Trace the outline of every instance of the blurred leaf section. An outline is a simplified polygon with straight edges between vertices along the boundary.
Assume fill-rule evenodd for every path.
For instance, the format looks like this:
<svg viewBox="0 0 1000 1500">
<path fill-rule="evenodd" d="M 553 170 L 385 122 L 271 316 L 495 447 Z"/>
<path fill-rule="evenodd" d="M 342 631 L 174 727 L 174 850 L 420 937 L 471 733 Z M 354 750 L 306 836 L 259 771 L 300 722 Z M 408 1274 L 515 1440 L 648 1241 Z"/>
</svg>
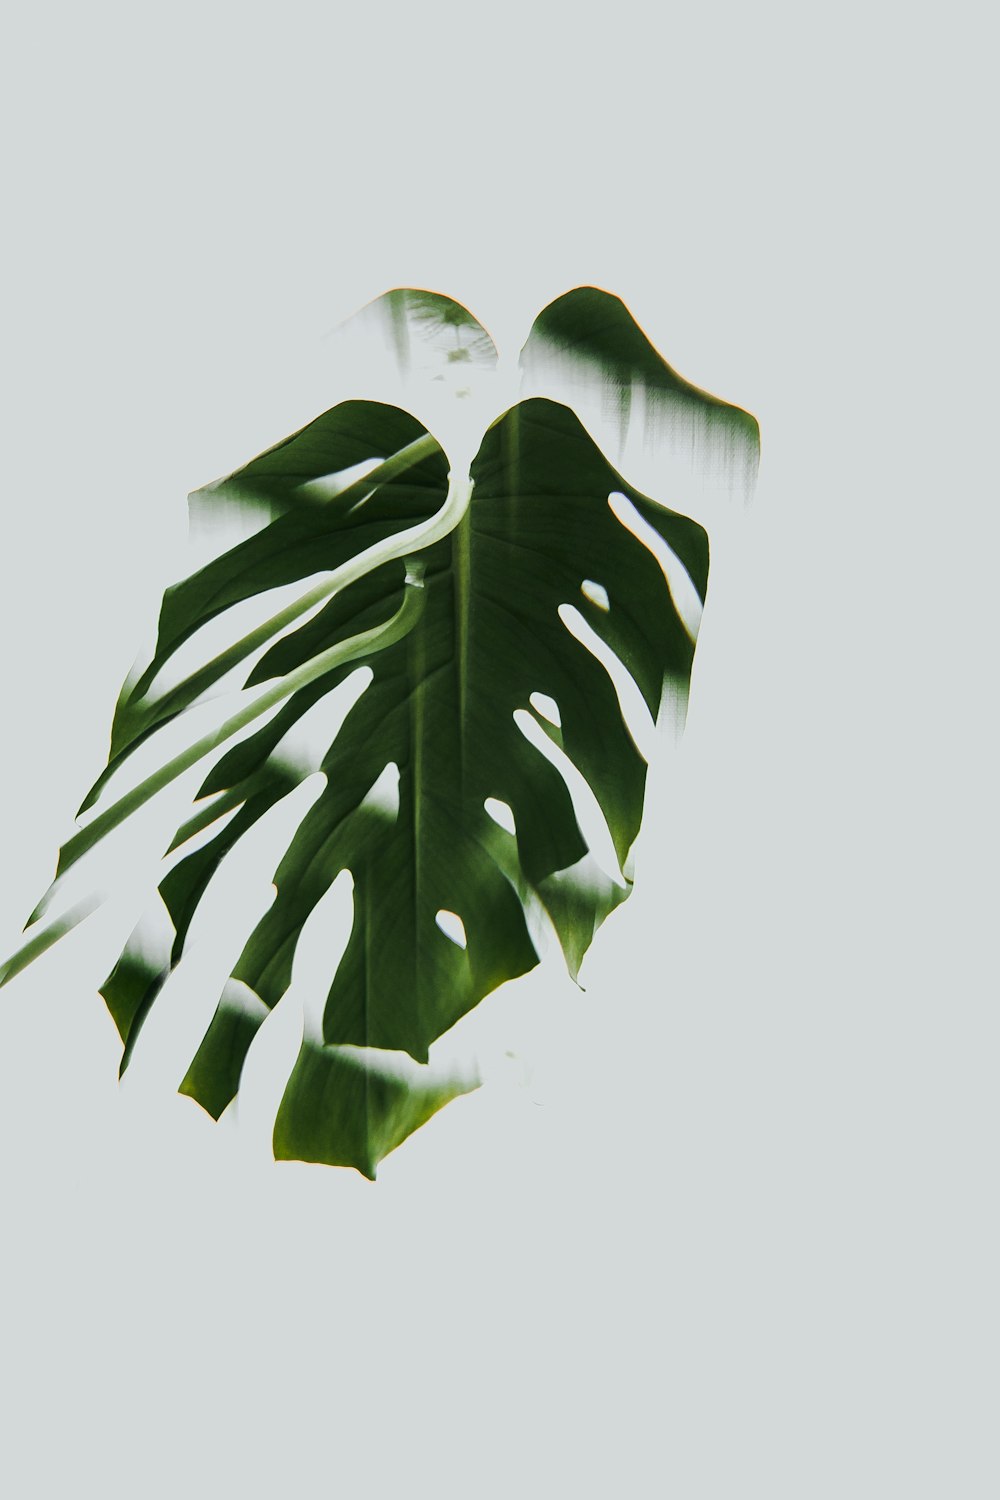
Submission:
<svg viewBox="0 0 1000 1500">
<path fill-rule="evenodd" d="M 351 393 L 406 408 L 435 433 L 451 457 L 466 469 L 484 429 L 504 400 L 497 395 L 498 352 L 491 335 L 463 305 L 449 297 L 417 288 L 399 287 L 384 294 L 362 308 L 331 334 L 328 345 L 335 363 L 352 378 Z"/>
<path fill-rule="evenodd" d="M 760 448 L 758 423 L 750 413 L 693 385 L 678 374 L 652 345 L 621 298 L 591 286 L 573 289 L 546 306 L 535 320 L 521 354 L 525 392 L 567 402 L 601 441 L 612 441 L 621 464 L 641 456 L 657 462 L 663 482 L 684 484 L 689 473 L 706 474 L 733 491 L 749 497 L 756 478 Z"/>
<path fill-rule="evenodd" d="M 384 294 L 357 315 L 360 325 L 367 327 L 378 326 L 385 344 L 390 347 L 402 374 L 418 373 L 433 380 L 445 381 L 449 371 L 480 368 L 492 369 L 497 361 L 497 351 L 492 338 L 466 308 L 450 298 L 414 288 L 398 288 Z M 460 382 L 457 390 L 464 391 Z"/>
</svg>

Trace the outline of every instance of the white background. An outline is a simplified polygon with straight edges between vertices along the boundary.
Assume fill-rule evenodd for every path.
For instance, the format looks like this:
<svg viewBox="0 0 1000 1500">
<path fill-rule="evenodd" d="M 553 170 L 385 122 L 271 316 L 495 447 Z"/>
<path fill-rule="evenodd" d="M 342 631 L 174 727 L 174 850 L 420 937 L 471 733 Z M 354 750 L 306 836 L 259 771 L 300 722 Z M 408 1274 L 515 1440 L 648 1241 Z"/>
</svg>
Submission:
<svg viewBox="0 0 1000 1500">
<path fill-rule="evenodd" d="M 324 335 L 359 304 L 396 284 L 427 286 L 463 299 L 498 335 L 518 337 L 547 299 L 583 281 L 618 291 L 675 368 L 760 417 L 764 454 L 755 505 L 719 522 L 686 738 L 657 761 L 633 899 L 598 939 L 580 994 L 554 969 L 486 1002 L 527 1046 L 505 1080 L 451 1106 L 386 1162 L 374 1188 L 352 1173 L 270 1163 L 264 1113 L 214 1127 L 151 1060 L 118 1090 L 116 1036 L 96 994 L 115 940 L 99 916 L 0 996 L 1 1485 L 9 1495 L 441 1496 L 992 1497 L 998 1493 L 995 855 L 995 341 L 988 100 L 994 85 L 978 7 L 558 7 L 481 7 L 36 6 L 6 19 L 4 53 L 4 450 L 0 947 L 9 952 L 104 754 L 114 694 L 156 609 L 189 492 L 297 427 L 324 406 Z"/>
</svg>

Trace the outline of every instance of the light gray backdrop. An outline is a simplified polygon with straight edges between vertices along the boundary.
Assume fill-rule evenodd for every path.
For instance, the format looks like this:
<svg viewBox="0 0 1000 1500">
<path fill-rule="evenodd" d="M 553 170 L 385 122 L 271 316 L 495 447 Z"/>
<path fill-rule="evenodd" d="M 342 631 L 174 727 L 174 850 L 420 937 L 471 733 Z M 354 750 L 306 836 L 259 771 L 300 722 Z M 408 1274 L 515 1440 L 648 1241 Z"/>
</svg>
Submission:
<svg viewBox="0 0 1000 1500">
<path fill-rule="evenodd" d="M 184 497 L 323 409 L 327 332 L 363 301 L 398 283 L 444 290 L 515 341 L 547 299 L 583 281 L 616 290 L 678 370 L 759 416 L 764 453 L 755 505 L 717 518 L 713 573 L 683 745 L 661 745 L 631 901 L 598 940 L 579 994 L 555 967 L 487 1003 L 494 1082 L 442 1114 L 387 1161 L 374 1188 L 353 1174 L 269 1162 L 267 1115 L 299 1021 L 276 1016 L 241 1119 L 216 1126 L 173 1090 L 185 1060 L 166 1021 L 119 1092 L 116 1037 L 95 991 L 114 955 L 113 921 L 102 913 L 0 996 L 2 1483 L 18 1499 L 69 1495 L 644 1496 L 696 1500 L 990 1496 L 998 1494 L 994 728 L 995 408 L 987 50 L 976 6 L 926 7 L 493 7 L 35 7 L 5 20 L 4 512 L 0 948 L 10 951 L 103 756 L 114 695 L 154 614 L 185 526 Z M 196 959 L 210 978 L 218 954 L 208 934 Z M 198 1004 L 182 992 L 182 1030 Z"/>
</svg>

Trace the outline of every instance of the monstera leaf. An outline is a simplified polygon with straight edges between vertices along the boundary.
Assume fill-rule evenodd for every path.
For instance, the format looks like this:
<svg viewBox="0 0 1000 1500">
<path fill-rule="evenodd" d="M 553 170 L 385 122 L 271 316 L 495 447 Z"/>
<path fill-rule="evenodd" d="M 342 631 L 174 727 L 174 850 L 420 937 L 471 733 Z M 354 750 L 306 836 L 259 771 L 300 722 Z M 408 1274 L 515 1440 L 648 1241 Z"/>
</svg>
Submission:
<svg viewBox="0 0 1000 1500">
<path fill-rule="evenodd" d="M 192 495 L 192 518 L 237 524 L 238 538 L 164 596 L 154 656 L 124 687 L 113 720 L 109 765 L 80 811 L 93 814 L 62 850 L 56 883 L 31 920 L 41 924 L 70 869 L 112 829 L 180 774 L 220 749 L 168 854 L 156 940 L 142 924 L 101 990 L 129 1058 L 151 1007 L 183 953 L 192 920 L 216 870 L 242 837 L 310 774 L 322 772 L 324 788 L 301 820 L 274 875 L 275 899 L 248 938 L 180 1088 L 217 1118 L 236 1095 L 245 1059 L 260 1025 L 289 987 L 297 943 L 308 919 L 342 870 L 354 879 L 354 921 L 315 1035 L 307 1033 L 277 1113 L 275 1156 L 349 1165 L 372 1177 L 379 1160 L 473 1079 L 436 1076 L 426 1067 L 430 1046 L 487 994 L 537 965 L 539 923 L 553 930 L 574 976 L 599 926 L 631 891 L 633 846 L 641 825 L 646 768 L 596 644 L 619 659 L 655 719 L 666 689 L 685 692 L 695 647 L 677 582 L 705 601 L 709 542 L 701 526 L 632 488 L 567 405 L 539 396 L 513 403 L 489 424 L 473 462 L 464 471 L 417 419 L 392 404 L 344 401 L 231 476 Z M 537 319 L 525 355 L 568 335 L 620 390 L 653 382 L 724 426 L 726 442 L 756 443 L 754 419 L 687 386 L 661 361 L 617 298 L 580 288 Z M 405 289 L 372 305 L 406 366 L 420 348 L 423 374 L 457 365 L 492 369 L 496 351 L 482 326 L 450 299 Z M 107 807 L 107 791 L 139 745 L 235 680 L 240 689 L 234 713 Z M 370 679 L 330 741 L 311 757 L 291 752 L 301 723 L 362 667 Z M 603 869 L 584 837 L 561 766 L 568 760 L 587 781 L 606 822 L 618 868 Z M 169 668 L 221 622 L 293 590 L 295 597 L 180 675 Z M 74 913 L 51 920 L 8 964 L 4 981 L 73 923 Z M 667 567 L 636 533 L 645 526 L 666 546 Z"/>
<path fill-rule="evenodd" d="M 554 396 L 570 405 L 594 437 L 626 472 L 647 470 L 652 455 L 657 484 L 668 494 L 686 494 L 706 484 L 749 499 L 756 479 L 759 457 L 759 430 L 752 415 L 709 394 L 682 378 L 657 352 L 620 299 L 593 287 L 578 287 L 555 300 L 537 317 L 521 355 L 522 394 Z"/>
</svg>

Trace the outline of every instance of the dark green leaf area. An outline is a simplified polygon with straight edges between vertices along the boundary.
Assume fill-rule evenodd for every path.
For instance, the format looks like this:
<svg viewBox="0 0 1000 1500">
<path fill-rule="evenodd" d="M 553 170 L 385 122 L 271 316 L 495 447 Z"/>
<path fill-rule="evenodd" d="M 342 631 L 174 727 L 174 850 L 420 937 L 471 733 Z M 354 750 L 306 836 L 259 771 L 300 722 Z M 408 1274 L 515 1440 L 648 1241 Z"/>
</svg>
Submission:
<svg viewBox="0 0 1000 1500">
<path fill-rule="evenodd" d="M 398 816 L 364 798 L 364 791 L 351 776 L 330 787 L 308 813 L 274 879 L 279 894 L 250 939 L 232 973 L 271 1007 L 287 989 L 296 944 L 304 922 L 342 868 L 351 868 L 354 878 L 354 921 L 350 939 L 329 994 L 324 1019 L 324 1040 L 403 1051 L 425 1062 L 429 1044 L 500 983 L 532 968 L 538 960 L 526 929 L 521 901 L 488 850 L 492 835 L 484 813 L 480 813 L 482 844 L 460 827 L 454 810 L 425 802 L 418 814 L 411 801 L 412 778 L 401 773 Z M 435 918 L 440 909 L 457 912 L 467 924 L 468 947 L 463 949 L 439 930 Z"/>
<path fill-rule="evenodd" d="M 616 518 L 607 500 L 612 493 L 624 493 L 682 562 L 703 599 L 707 585 L 708 539 L 702 526 L 637 492 L 610 465 L 569 409 L 541 399 L 521 403 L 489 431 L 475 466 L 474 512 L 476 525 L 506 557 L 509 574 L 518 580 L 519 608 L 522 578 L 532 594 L 533 629 L 540 611 L 547 617 L 561 603 L 573 605 L 632 673 L 652 714 L 658 712 L 665 678 L 687 682 L 695 648 L 674 606 L 658 561 Z M 582 594 L 583 582 L 600 584 L 607 592 L 610 608 L 605 612 Z"/>
<path fill-rule="evenodd" d="M 261 659 L 247 679 L 247 685 L 251 686 L 285 674 L 310 660 L 331 646 L 388 621 L 401 606 L 406 575 L 405 563 L 391 562 L 375 569 L 337 593 L 329 603 L 307 624 L 280 639 Z M 350 671 L 356 670 L 356 663 L 351 663 L 336 675 L 323 679 L 322 692 L 327 692 Z"/>
<path fill-rule="evenodd" d="M 620 298 L 594 286 L 574 288 L 545 307 L 535 320 L 520 359 L 527 370 L 554 354 L 575 365 L 581 377 L 591 372 L 609 393 L 613 391 L 621 402 L 624 421 L 636 390 L 643 390 L 654 399 L 702 413 L 712 424 L 729 430 L 734 438 L 759 449 L 759 428 L 753 415 L 684 380 L 661 356 Z"/>
<path fill-rule="evenodd" d="M 252 499 L 281 512 L 309 508 L 300 488 L 306 484 L 349 469 L 374 458 L 386 459 L 427 434 L 425 428 L 415 417 L 397 407 L 373 401 L 345 401 L 325 412 L 304 427 L 263 452 L 228 477 L 193 493 L 199 505 L 217 504 L 227 509 L 234 499 Z"/>
<path fill-rule="evenodd" d="M 295 694 L 265 726 L 230 750 L 213 768 L 200 789 L 194 816 L 176 833 L 173 849 L 218 821 L 222 824 L 214 836 L 176 863 L 159 885 L 159 894 L 175 932 L 170 955 L 157 967 L 128 949 L 101 990 L 127 1047 L 121 1070 L 126 1068 L 140 1027 L 153 1001 L 183 954 L 189 928 L 200 901 L 223 860 L 264 814 L 297 786 L 305 773 L 281 759 L 279 744 L 304 714 L 356 667 L 353 663 L 326 675 Z M 235 1005 L 224 995 L 182 1088 L 217 1118 L 236 1093 L 243 1060 L 267 1010 Z M 341 592 L 327 620 L 326 644 L 390 616 L 400 601 L 405 571 L 402 564 L 389 564 Z"/>
<path fill-rule="evenodd" d="M 374 680 L 347 717 L 322 766 L 328 785 L 302 823 L 275 877 L 277 897 L 249 940 L 233 973 L 270 1008 L 285 992 L 301 927 L 341 870 L 350 869 L 355 883 L 355 925 L 325 1005 L 324 1041 L 402 1050 L 423 1061 L 430 1043 L 501 982 L 529 970 L 537 960 L 525 920 L 525 903 L 536 897 L 547 907 L 574 971 L 605 914 L 628 892 L 626 886 L 592 878 L 556 881 L 587 855 L 566 782 L 514 722 L 515 710 L 529 710 L 532 692 L 547 694 L 559 707 L 560 728 L 534 713 L 537 722 L 586 777 L 605 816 L 620 862 L 625 860 L 640 826 L 646 767 L 623 721 L 616 691 L 604 668 L 561 622 L 559 605 L 582 600 L 586 579 L 604 584 L 612 607 L 589 614 L 595 628 L 633 670 L 655 712 L 666 674 L 687 678 L 693 652 L 656 559 L 613 515 L 608 492 L 627 488 L 568 410 L 538 400 L 514 409 L 489 431 L 475 467 L 471 508 L 455 532 L 423 553 L 425 604 L 419 622 L 406 638 L 368 658 Z M 275 646 L 257 673 L 286 672 L 337 639 L 357 608 L 391 612 L 400 583 L 387 571 L 367 577 L 307 625 Z M 434 919 L 442 909 L 462 918 L 466 947 L 445 936 Z M 517 835 L 496 825 L 483 805 L 489 797 L 509 804 Z M 388 765 L 399 771 L 396 798 L 371 794 Z M 222 763 L 229 775 L 247 770 L 243 744 Z M 693 546 L 701 528 L 664 512 Z M 226 784 L 218 769 L 209 780 L 213 790 Z"/>
<path fill-rule="evenodd" d="M 253 501 L 267 506 L 275 519 L 182 582 L 165 590 L 154 656 L 140 678 L 124 691 L 116 710 L 112 733 L 112 769 L 149 731 L 191 703 L 245 655 L 246 651 L 226 652 L 163 697 L 144 698 L 162 667 L 193 633 L 229 607 L 279 587 L 331 572 L 378 542 L 430 517 L 444 503 L 448 482 L 446 457 L 419 422 L 395 408 L 374 403 L 343 403 L 227 480 L 210 487 L 214 503 L 223 509 Z M 397 467 L 379 483 L 362 478 L 328 499 L 307 495 L 303 487 L 365 460 L 380 458 Z M 426 450 L 407 457 L 408 448 L 422 441 Z"/>
<path fill-rule="evenodd" d="M 238 1092 L 240 1077 L 247 1053 L 266 1013 L 261 1007 L 256 1010 L 233 1003 L 224 995 L 194 1059 L 178 1091 L 192 1098 L 217 1120 Z"/>
<path fill-rule="evenodd" d="M 433 478 L 409 475 L 380 487 L 358 509 L 335 510 L 336 501 L 283 516 L 182 583 L 166 591 L 160 617 L 158 655 L 169 653 L 196 628 L 225 608 L 264 591 L 333 570 L 384 538 L 428 518 L 442 504 L 447 488 L 447 474 L 442 457 L 433 464 L 425 460 L 426 467 L 440 470 Z"/>
<path fill-rule="evenodd" d="M 687 518 L 642 495 L 623 488 L 644 520 L 658 533 L 683 564 L 694 585 L 702 605 L 706 601 L 709 569 L 709 545 L 707 531 Z"/>
<path fill-rule="evenodd" d="M 100 990 L 127 1053 L 131 1052 L 137 1034 L 167 976 L 165 972 L 147 958 L 127 948 Z M 122 1072 L 126 1063 L 123 1058 Z"/>
</svg>

